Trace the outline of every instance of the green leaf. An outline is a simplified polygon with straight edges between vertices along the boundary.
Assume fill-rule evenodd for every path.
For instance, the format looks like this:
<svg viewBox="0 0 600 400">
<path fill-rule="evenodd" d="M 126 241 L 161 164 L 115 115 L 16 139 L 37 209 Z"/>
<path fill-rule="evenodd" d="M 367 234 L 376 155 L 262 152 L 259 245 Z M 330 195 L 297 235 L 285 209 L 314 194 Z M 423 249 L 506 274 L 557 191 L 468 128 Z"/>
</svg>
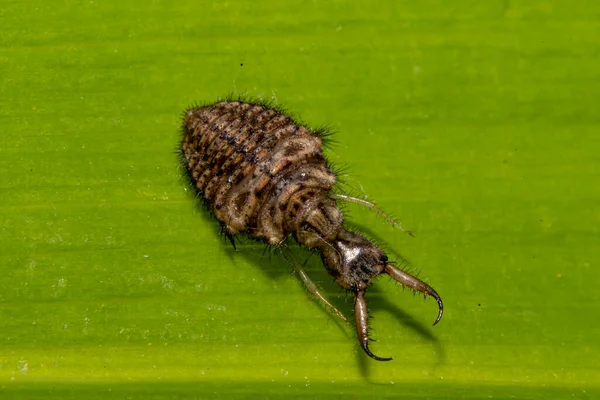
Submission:
<svg viewBox="0 0 600 400">
<path fill-rule="evenodd" d="M 597 398 L 600 394 L 600 300 L 598 296 L 600 239 L 600 71 L 598 59 L 600 5 L 592 2 L 543 1 L 361 2 L 248 1 L 218 2 L 67 1 L 59 3 L 21 0 L 3 2 L 0 12 L 0 390 L 10 398 L 350 398 L 476 399 L 481 398 Z M 401 220 L 417 236 L 414 240 L 369 211 L 350 204 L 347 219 L 354 227 L 383 242 L 391 257 L 416 272 L 440 293 L 446 306 L 443 321 L 433 328 L 437 306 L 383 278 L 376 281 L 367 295 L 377 355 L 397 357 L 390 363 L 370 361 L 359 348 L 354 332 L 310 298 L 280 255 L 263 255 L 263 246 L 246 242 L 237 254 L 219 234 L 218 223 L 199 206 L 176 161 L 181 111 L 194 102 L 213 101 L 230 93 L 272 99 L 315 126 L 329 124 L 337 133 L 327 156 L 335 166 L 346 167 L 339 179 Z M 352 318 L 352 298 L 334 284 L 315 256 L 307 270 L 345 315 Z M 302 261 L 308 254 L 299 248 L 294 252 Z"/>
</svg>

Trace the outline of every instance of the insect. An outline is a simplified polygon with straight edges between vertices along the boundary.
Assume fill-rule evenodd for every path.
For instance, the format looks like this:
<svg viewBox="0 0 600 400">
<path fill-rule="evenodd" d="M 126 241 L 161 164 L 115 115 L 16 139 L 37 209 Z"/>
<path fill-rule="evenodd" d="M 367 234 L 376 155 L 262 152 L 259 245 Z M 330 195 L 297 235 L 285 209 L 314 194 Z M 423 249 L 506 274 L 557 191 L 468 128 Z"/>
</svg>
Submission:
<svg viewBox="0 0 600 400">
<path fill-rule="evenodd" d="M 373 204 L 363 199 L 335 193 L 336 174 L 328 167 L 328 163 L 322 152 L 322 132 L 308 128 L 297 123 L 280 109 L 271 107 L 267 102 L 240 100 L 223 101 L 186 110 L 183 116 L 181 154 L 191 180 L 206 203 L 221 224 L 222 230 L 235 248 L 234 235 L 244 233 L 255 239 L 274 245 L 283 245 L 290 235 L 300 244 L 318 253 L 327 271 L 340 286 L 354 294 L 354 314 L 359 343 L 366 354 L 377 361 L 388 361 L 394 359 L 375 356 L 369 349 L 369 328 L 365 293 L 372 279 L 384 273 L 401 284 L 436 300 L 439 310 L 434 325 L 440 321 L 443 311 L 443 301 L 434 289 L 414 276 L 391 265 L 382 249 L 361 235 L 345 228 L 342 214 L 337 204 L 338 200 L 359 203 L 379 213 L 395 225 L 400 226 Z M 307 289 L 347 323 L 346 318 L 321 293 L 305 272 L 302 266 L 287 253 L 286 259 L 290 260 Z"/>
</svg>

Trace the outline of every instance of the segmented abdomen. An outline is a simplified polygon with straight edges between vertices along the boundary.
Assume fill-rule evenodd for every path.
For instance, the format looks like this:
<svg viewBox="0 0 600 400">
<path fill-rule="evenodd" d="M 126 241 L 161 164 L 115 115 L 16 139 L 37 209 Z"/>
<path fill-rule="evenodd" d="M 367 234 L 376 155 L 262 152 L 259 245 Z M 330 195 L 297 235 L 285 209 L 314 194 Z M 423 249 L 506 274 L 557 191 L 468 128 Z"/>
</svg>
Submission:
<svg viewBox="0 0 600 400">
<path fill-rule="evenodd" d="M 183 155 L 193 181 L 209 206 L 230 234 L 245 232 L 273 244 L 282 242 L 287 234 L 297 231 L 299 222 L 297 216 L 306 213 L 313 199 L 323 197 L 335 184 L 335 174 L 328 169 L 322 153 L 322 142 L 320 137 L 305 127 L 297 125 L 291 118 L 274 109 L 262 105 L 239 101 L 226 101 L 203 107 L 189 109 L 185 115 L 183 123 L 184 136 L 182 145 Z"/>
</svg>

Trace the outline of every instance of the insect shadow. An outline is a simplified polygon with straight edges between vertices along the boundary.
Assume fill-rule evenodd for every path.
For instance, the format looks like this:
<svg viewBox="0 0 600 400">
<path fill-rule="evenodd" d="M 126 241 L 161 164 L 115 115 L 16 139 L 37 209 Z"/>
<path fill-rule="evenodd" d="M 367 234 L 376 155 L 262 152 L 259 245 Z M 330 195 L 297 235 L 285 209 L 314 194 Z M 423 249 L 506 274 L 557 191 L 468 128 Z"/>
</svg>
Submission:
<svg viewBox="0 0 600 400">
<path fill-rule="evenodd" d="M 291 237 L 283 247 L 273 247 L 256 241 L 244 235 L 236 235 L 233 239 L 237 248 L 232 247 L 229 239 L 222 233 L 219 225 L 202 200 L 182 177 L 182 181 L 185 185 L 188 195 L 193 198 L 196 210 L 195 217 L 201 219 L 202 226 L 210 226 L 216 235 L 220 236 L 220 245 L 229 258 L 232 264 L 237 264 L 241 258 L 248 263 L 256 266 L 256 271 L 263 274 L 272 280 L 282 280 L 294 273 L 294 269 L 282 254 L 283 248 L 290 251 L 296 259 L 300 261 L 313 281 L 319 285 L 319 289 L 335 307 L 342 312 L 347 320 L 352 321 L 353 317 L 352 308 L 353 299 L 351 293 L 338 286 L 325 269 L 319 256 L 296 243 Z M 370 308 L 379 311 L 385 311 L 393 316 L 401 326 L 414 332 L 422 339 L 433 344 L 438 360 L 437 364 L 443 364 L 445 357 L 444 349 L 428 324 L 416 319 L 409 313 L 401 309 L 397 304 L 386 299 L 381 288 L 376 283 L 368 289 L 371 297 Z M 351 329 L 309 294 L 298 279 L 298 290 L 302 290 L 315 301 L 315 305 L 335 323 L 343 333 L 350 337 L 354 336 Z M 368 356 L 357 347 L 358 364 L 361 374 L 369 380 L 371 367 Z M 367 226 L 360 224 L 350 218 L 346 223 L 351 229 L 363 232 L 371 238 L 376 238 L 380 236 Z M 410 264 L 406 259 L 393 249 L 378 239 L 379 244 L 384 245 L 389 253 L 394 255 L 399 264 L 404 265 Z"/>
<path fill-rule="evenodd" d="M 235 236 L 237 250 L 232 247 L 227 238 L 223 237 L 222 246 L 232 262 L 236 264 L 239 257 L 253 265 L 270 279 L 277 280 L 283 279 L 293 273 L 294 269 L 286 260 L 279 249 L 270 247 L 243 236 Z M 318 284 L 320 289 L 334 306 L 343 313 L 350 322 L 353 318 L 352 307 L 353 299 L 350 292 L 346 291 L 339 287 L 324 268 L 319 256 L 297 244 L 291 237 L 286 245 L 296 258 L 303 261 L 303 265 L 312 280 Z M 437 364 L 442 364 L 445 359 L 445 352 L 441 343 L 434 334 L 429 324 L 422 322 L 385 297 L 384 292 L 377 284 L 370 286 L 369 293 L 371 297 L 370 309 L 384 311 L 394 317 L 400 325 L 416 334 L 422 339 L 432 344 L 437 358 Z M 371 364 L 367 355 L 360 350 L 360 346 L 357 346 L 358 365 L 361 373 L 367 380 L 370 376 Z M 349 337 L 354 336 L 351 329 L 338 318 L 320 304 L 315 304 L 325 314 Z M 352 222 L 347 224 L 366 233 L 371 237 L 377 236 L 368 228 Z M 407 264 L 407 260 L 397 253 L 388 248 L 389 252 L 396 255 L 397 259 L 403 264 Z M 303 290 L 303 286 L 298 279 L 298 290 Z M 318 303 L 308 292 L 304 290 L 309 297 Z"/>
<path fill-rule="evenodd" d="M 255 266 L 257 271 L 261 272 L 271 280 L 282 280 L 294 273 L 294 267 L 286 260 L 283 250 L 288 252 L 301 263 L 311 279 L 318 285 L 321 292 L 326 295 L 329 302 L 339 310 L 351 310 L 353 299 L 350 293 L 339 287 L 323 267 L 322 263 L 318 255 L 300 246 L 291 239 L 284 249 L 275 248 L 256 242 L 249 238 L 235 236 L 237 251 L 224 239 L 223 244 L 226 248 L 226 252 L 233 263 L 237 263 L 239 258 L 243 258 L 247 262 Z M 328 315 L 335 324 L 350 337 L 352 337 L 343 321 L 335 316 L 320 304 L 316 304 L 324 314 Z M 318 303 L 318 300 L 314 299 L 296 276 L 298 283 L 298 290 L 306 292 L 306 295 Z M 349 313 L 344 313 L 346 318 L 351 320 L 353 316 Z"/>
</svg>

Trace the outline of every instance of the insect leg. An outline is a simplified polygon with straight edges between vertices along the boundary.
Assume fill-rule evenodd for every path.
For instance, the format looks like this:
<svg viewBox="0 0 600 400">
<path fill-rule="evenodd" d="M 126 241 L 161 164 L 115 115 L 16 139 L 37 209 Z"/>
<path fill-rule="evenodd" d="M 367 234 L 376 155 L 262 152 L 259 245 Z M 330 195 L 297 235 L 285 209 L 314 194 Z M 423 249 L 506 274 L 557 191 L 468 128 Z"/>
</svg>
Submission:
<svg viewBox="0 0 600 400">
<path fill-rule="evenodd" d="M 309 277 L 306 273 L 303 267 L 293 256 L 289 251 L 284 251 L 284 255 L 287 261 L 291 263 L 294 267 L 296 273 L 302 281 L 310 293 L 321 301 L 330 311 L 334 313 L 346 323 L 350 325 L 348 321 L 344 316 L 334 305 L 330 303 L 327 299 L 319 290 L 317 286 Z"/>
<path fill-rule="evenodd" d="M 414 237 L 413 233 L 405 229 L 402 225 L 387 214 L 373 203 L 363 199 L 350 196 L 342 194 L 331 194 L 335 198 L 353 203 L 362 205 L 374 211 L 385 219 L 393 226 L 408 234 L 413 237 Z"/>
<path fill-rule="evenodd" d="M 236 252 L 237 252 L 237 248 L 235 242 L 234 237 L 227 229 L 223 224 L 221 227 L 221 233 L 229 240 L 233 247 Z"/>
<path fill-rule="evenodd" d="M 391 276 L 396 281 L 403 285 L 411 288 L 414 290 L 433 297 L 437 301 L 439 310 L 437 318 L 433 324 L 436 325 L 441 320 L 443 312 L 443 303 L 440 297 L 434 289 L 419 279 L 413 276 L 408 273 L 394 267 L 386 263 L 384 272 Z"/>
<path fill-rule="evenodd" d="M 368 345 L 369 340 L 368 331 L 368 314 L 366 302 L 364 297 L 365 291 L 362 289 L 355 292 L 355 319 L 359 342 L 362 348 L 368 356 L 378 361 L 389 361 L 394 359 L 392 358 L 382 358 L 375 355 L 369 350 Z"/>
</svg>

